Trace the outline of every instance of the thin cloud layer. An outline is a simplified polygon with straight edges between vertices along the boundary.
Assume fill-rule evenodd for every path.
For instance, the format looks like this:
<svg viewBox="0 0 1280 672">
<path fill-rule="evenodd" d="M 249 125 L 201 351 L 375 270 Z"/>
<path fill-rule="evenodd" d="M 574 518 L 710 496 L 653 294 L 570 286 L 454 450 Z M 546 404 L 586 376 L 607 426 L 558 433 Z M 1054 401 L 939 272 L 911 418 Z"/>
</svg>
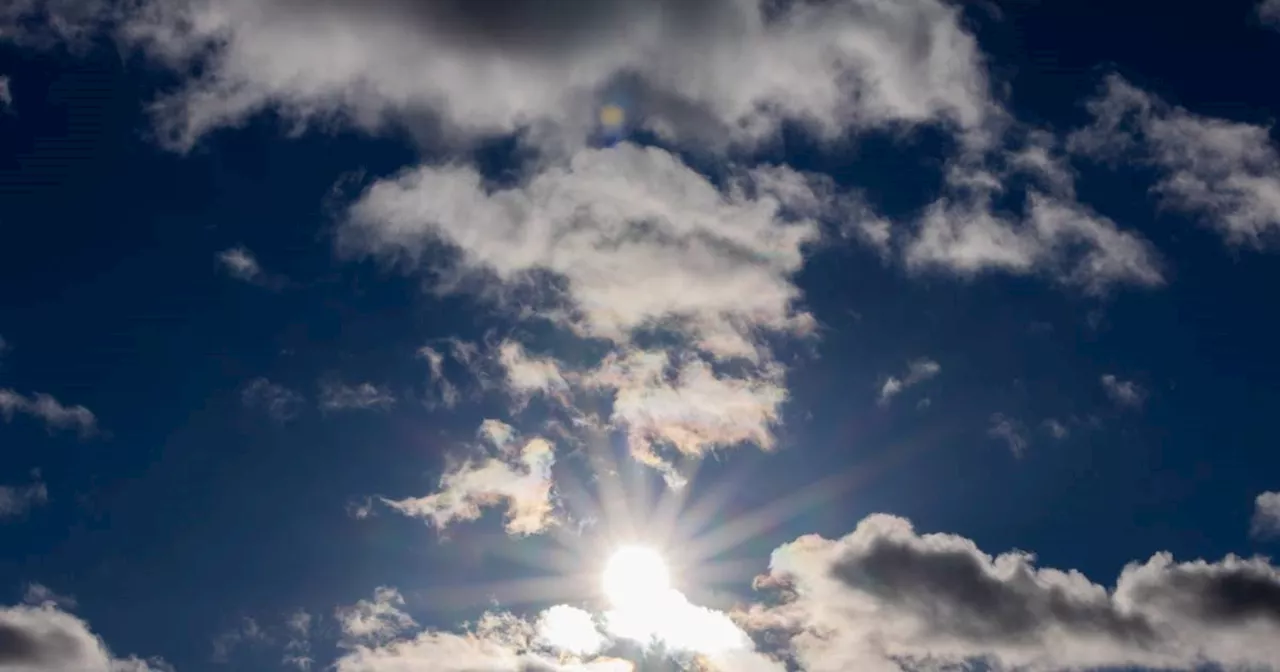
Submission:
<svg viewBox="0 0 1280 672">
<path fill-rule="evenodd" d="M 214 128 L 240 125 L 253 115 L 270 109 L 300 124 L 340 119 L 368 129 L 427 113 L 456 135 L 475 137 L 528 129 L 539 138 L 576 143 L 595 124 L 595 107 L 603 100 L 622 105 L 637 123 L 673 137 L 752 141 L 773 135 L 782 119 L 796 120 L 827 136 L 885 124 L 945 121 L 975 137 L 1000 114 L 990 99 L 982 58 L 973 36 L 962 27 L 959 8 L 934 0 L 854 0 L 838 3 L 761 3 L 750 0 L 657 0 L 650 2 L 559 0 L 549 3 L 376 0 L 372 2 L 273 0 L 170 0 L 134 2 L 110 18 L 118 38 L 189 78 L 154 106 L 162 138 L 175 147 L 187 148 Z"/>
<path fill-rule="evenodd" d="M 1148 92 L 1138 89 L 1117 74 L 1107 77 L 1099 94 L 1087 104 L 1094 117 L 1093 124 L 1072 134 L 1068 143 L 1072 151 L 1112 163 L 1137 160 L 1158 169 L 1161 179 L 1151 188 L 1166 211 L 1187 214 L 1200 220 L 1220 234 L 1228 245 L 1260 248 L 1271 246 L 1280 230 L 1280 155 L 1271 139 L 1270 127 L 1198 115 L 1167 103 Z"/>
<path fill-rule="evenodd" d="M 26 415 L 42 421 L 50 431 L 61 430 L 74 430 L 84 438 L 97 433 L 98 425 L 96 416 L 88 409 L 82 405 L 68 406 L 64 405 L 53 396 L 41 392 L 29 396 L 23 395 L 11 389 L 0 389 L 0 416 L 10 423 L 16 415 Z"/>
<path fill-rule="evenodd" d="M 532 438 L 519 447 L 513 444 L 514 429 L 494 421 L 486 421 L 480 434 L 493 442 L 493 454 L 481 460 L 465 459 L 449 467 L 441 478 L 437 492 L 423 497 L 394 500 L 382 498 L 383 503 L 405 515 L 425 519 L 439 529 L 443 529 L 453 522 L 477 520 L 486 507 L 506 506 L 506 528 L 509 533 L 527 535 L 541 532 L 554 522 L 553 480 L 552 467 L 555 461 L 552 445 L 544 439 Z M 496 431 L 496 425 L 502 425 L 506 431 Z"/>
<path fill-rule="evenodd" d="M 1125 567 L 1112 591 L 1077 572 L 1035 567 L 1033 556 L 1018 551 L 989 556 L 968 539 L 950 534 L 918 534 L 906 519 L 879 514 L 864 519 L 853 533 L 836 541 L 808 535 L 778 549 L 772 555 L 769 573 L 757 580 L 757 586 L 780 589 L 781 604 L 754 606 L 740 616 L 752 629 L 785 635 L 798 664 L 807 672 L 835 672 L 848 669 L 899 670 L 902 664 L 960 665 L 980 659 L 1000 669 L 1019 668 L 1037 670 L 1118 667 L 1193 669 L 1208 663 L 1230 667 L 1273 666 L 1280 662 L 1280 573 L 1263 559 L 1248 560 L 1229 556 L 1218 562 L 1176 562 L 1164 552 Z"/>
</svg>

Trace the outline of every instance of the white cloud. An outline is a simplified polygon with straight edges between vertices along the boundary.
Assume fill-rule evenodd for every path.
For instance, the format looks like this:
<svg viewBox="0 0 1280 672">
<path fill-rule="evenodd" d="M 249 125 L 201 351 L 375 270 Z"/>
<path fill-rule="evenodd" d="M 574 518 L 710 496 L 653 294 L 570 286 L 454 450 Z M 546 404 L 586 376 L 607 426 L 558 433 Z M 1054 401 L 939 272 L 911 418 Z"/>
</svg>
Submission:
<svg viewBox="0 0 1280 672">
<path fill-rule="evenodd" d="M 1049 418 L 1044 421 L 1043 425 L 1046 431 L 1054 438 L 1059 440 L 1064 439 L 1069 435 L 1070 431 L 1068 427 L 1057 419 Z"/>
<path fill-rule="evenodd" d="M 960 9 L 936 0 L 852 0 L 840 3 L 771 5 L 741 0 L 626 2 L 568 0 L 549 10 L 511 4 L 498 11 L 465 3 L 341 2 L 299 3 L 294 0 L 169 0 L 136 3 L 117 25 L 118 36 L 189 77 L 176 91 L 157 102 L 155 112 L 163 138 L 183 149 L 214 128 L 239 125 L 268 108 L 299 124 L 339 119 L 369 129 L 428 113 L 441 121 L 453 138 L 505 133 L 524 128 L 543 141 L 576 142 L 594 126 L 599 100 L 622 102 L 629 122 L 675 137 L 749 141 L 773 135 L 782 119 L 798 120 L 824 136 L 837 136 L 847 129 L 946 120 L 974 136 L 1001 115 L 991 100 L 977 41 L 962 26 Z"/>
<path fill-rule="evenodd" d="M 171 672 L 171 668 L 160 660 L 143 660 L 132 657 L 122 659 L 113 657 L 99 637 L 89 630 L 87 623 L 75 616 L 60 609 L 54 603 L 46 603 L 38 606 L 20 605 L 0 608 L 0 665 L 15 672 Z"/>
<path fill-rule="evenodd" d="M 924 358 L 909 362 L 906 374 L 901 377 L 889 376 L 882 385 L 879 396 L 879 404 L 888 405 L 892 398 L 906 389 L 936 376 L 941 370 L 940 364 L 930 359 Z"/>
<path fill-rule="evenodd" d="M 1259 19 L 1266 24 L 1274 28 L 1280 28 L 1280 0 L 1261 0 L 1257 6 L 1257 11 Z"/>
<path fill-rule="evenodd" d="M 0 75 L 0 111 L 5 111 L 11 109 L 13 105 L 13 99 L 10 84 L 10 78 L 4 75 Z"/>
<path fill-rule="evenodd" d="M 354 605 L 339 608 L 335 613 L 343 634 L 346 647 L 358 647 L 364 644 L 380 644 L 393 640 L 403 632 L 417 626 L 416 621 L 401 609 L 405 603 L 403 597 L 397 589 L 388 587 L 378 587 L 375 591 L 373 601 L 361 599 Z"/>
<path fill-rule="evenodd" d="M 284 422 L 295 418 L 300 412 L 304 404 L 304 398 L 296 392 L 260 376 L 250 382 L 242 389 L 241 396 L 244 405 L 251 408 L 260 408 L 266 411 L 269 416 L 278 421 Z"/>
<path fill-rule="evenodd" d="M 554 359 L 529 355 L 520 343 L 512 341 L 504 341 L 498 348 L 498 361 L 504 370 L 506 389 L 511 393 L 519 407 L 523 407 L 534 394 L 541 394 L 558 399 L 564 403 L 569 403 L 569 385 L 561 371 L 560 365 Z"/>
<path fill-rule="evenodd" d="M 34 507 L 47 503 L 49 498 L 46 484 L 40 478 L 37 471 L 32 483 L 24 485 L 0 485 L 0 520 L 16 518 L 23 516 Z"/>
<path fill-rule="evenodd" d="M 1073 151 L 1112 162 L 1135 159 L 1155 167 L 1162 175 L 1153 188 L 1164 210 L 1196 216 L 1218 232 L 1229 245 L 1265 247 L 1280 233 L 1280 155 L 1271 139 L 1270 127 L 1197 115 L 1182 108 L 1169 105 L 1157 97 L 1135 87 L 1115 74 L 1106 79 L 1101 93 L 1087 104 L 1095 123 L 1072 134 L 1068 144 Z"/>
<path fill-rule="evenodd" d="M 534 625 L 534 629 L 537 643 L 555 652 L 578 656 L 595 656 L 608 645 L 608 640 L 598 629 L 593 616 L 587 611 L 566 605 L 556 605 L 545 610 L 539 615 Z"/>
<path fill-rule="evenodd" d="M 75 430 L 83 437 L 91 436 L 98 431 L 97 418 L 90 410 L 81 405 L 65 406 L 51 395 L 39 393 L 29 396 L 24 396 L 11 389 L 0 389 L 0 414 L 7 422 L 11 422 L 16 414 L 27 415 L 42 421 L 50 431 L 57 430 Z"/>
<path fill-rule="evenodd" d="M 1264 492 L 1255 497 L 1255 508 L 1251 522 L 1251 534 L 1258 538 L 1269 538 L 1280 535 L 1280 492 Z"/>
<path fill-rule="evenodd" d="M 1133 381 L 1122 380 L 1111 374 L 1101 375 L 1100 382 L 1109 398 L 1117 404 L 1134 408 L 1142 406 L 1146 399 L 1147 394 L 1143 387 Z"/>
<path fill-rule="evenodd" d="M 553 482 L 552 469 L 554 458 L 552 444 L 541 438 L 530 439 L 521 446 L 512 445 L 511 427 L 507 427 L 506 442 L 495 444 L 497 454 L 478 461 L 468 458 L 450 466 L 441 477 L 438 492 L 422 497 L 398 500 L 382 499 L 385 504 L 405 515 L 426 519 L 441 530 L 454 521 L 479 519 L 485 507 L 506 505 L 506 528 L 509 533 L 527 535 L 541 532 L 554 522 Z M 493 438 L 494 425 L 487 422 L 481 429 L 486 438 Z"/>
<path fill-rule="evenodd" d="M 1135 233 L 1120 230 L 1115 223 L 1071 199 L 1031 190 L 1027 192 L 1025 209 L 1021 223 L 993 210 L 990 193 L 959 200 L 944 197 L 931 205 L 924 214 L 915 237 L 906 244 L 904 258 L 909 271 L 942 270 L 965 278 L 995 271 L 1017 275 L 1043 275 L 1091 294 L 1104 294 L 1116 285 L 1157 286 L 1165 283 L 1158 256 L 1151 244 Z"/>
<path fill-rule="evenodd" d="M 245 247 L 234 247 L 220 252 L 216 257 L 219 263 L 230 276 L 245 282 L 270 289 L 281 289 L 285 284 L 284 278 L 267 272 L 262 267 L 254 254 Z"/>
<path fill-rule="evenodd" d="M 1005 442 L 1013 454 L 1019 458 L 1023 455 L 1028 445 L 1025 429 L 1021 423 L 1016 420 L 1007 417 L 999 413 L 995 413 L 990 418 L 991 425 L 987 432 L 988 436 Z"/>
<path fill-rule="evenodd" d="M 394 406 L 396 401 L 395 397 L 384 389 L 367 382 L 352 386 L 330 381 L 326 381 L 321 384 L 319 403 L 322 410 L 329 411 L 356 410 L 387 410 Z"/>
<path fill-rule="evenodd" d="M 1263 669 L 1280 663 L 1280 622 L 1273 617 L 1280 588 L 1280 573 L 1263 559 L 1246 560 L 1229 556 L 1218 562 L 1175 563 L 1166 552 L 1126 566 L 1111 591 L 1077 572 L 1035 567 L 1033 555 L 1015 551 L 991 557 L 966 538 L 947 534 L 918 534 L 907 520 L 878 513 L 863 520 L 854 532 L 836 541 L 808 535 L 773 551 L 769 574 L 756 582 L 762 587 L 781 588 L 781 604 L 752 606 L 740 618 L 753 629 L 785 637 L 801 668 L 809 672 L 837 672 L 854 669 L 889 672 L 920 665 L 937 670 L 979 661 L 996 669 L 1077 669 L 1120 668 L 1199 669 L 1205 665 Z"/>
</svg>

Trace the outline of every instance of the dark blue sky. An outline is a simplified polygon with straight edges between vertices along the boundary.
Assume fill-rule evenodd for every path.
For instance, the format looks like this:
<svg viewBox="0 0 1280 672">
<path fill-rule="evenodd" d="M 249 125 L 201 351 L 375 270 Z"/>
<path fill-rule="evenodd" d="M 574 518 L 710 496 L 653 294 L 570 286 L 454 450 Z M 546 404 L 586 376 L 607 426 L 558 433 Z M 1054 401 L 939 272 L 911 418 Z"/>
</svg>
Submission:
<svg viewBox="0 0 1280 672">
<path fill-rule="evenodd" d="M 0 504 L 0 604 L 20 605 L 30 583 L 75 599 L 58 607 L 84 620 L 117 658 L 158 656 L 178 670 L 288 670 L 289 616 L 305 610 L 312 670 L 453 669 L 428 653 L 415 669 L 354 662 L 361 641 L 338 610 L 394 586 L 423 631 L 453 631 L 497 605 L 530 619 L 555 602 L 583 603 L 596 587 L 529 599 L 510 582 L 562 573 L 552 554 L 586 554 L 563 534 L 505 534 L 502 497 L 485 504 L 482 518 L 435 525 L 377 502 L 429 496 L 475 442 L 480 421 L 492 417 L 556 445 L 557 475 L 608 496 L 587 455 L 606 449 L 650 498 L 671 497 L 658 474 L 628 458 L 625 417 L 593 434 L 566 419 L 611 407 L 612 391 L 576 392 L 570 402 L 544 390 L 523 410 L 495 367 L 498 343 L 513 341 L 582 375 L 614 346 L 520 311 L 518 291 L 494 299 L 489 275 L 442 290 L 470 243 L 456 235 L 415 260 L 344 243 L 369 187 L 415 166 L 472 166 L 502 184 L 523 184 L 566 151 L 506 136 L 449 130 L 447 105 L 386 104 L 396 112 L 377 128 L 320 108 L 338 94 L 291 105 L 286 84 L 257 109 L 209 124 L 188 149 L 158 142 L 151 104 L 217 66 L 176 66 L 145 45 L 126 42 L 113 21 L 90 21 L 81 41 L 33 39 L 47 15 L 0 14 L 0 69 L 12 94 L 0 115 L 0 388 L 0 483 L 21 506 Z M 1268 65 L 1280 61 L 1280 37 L 1254 3 L 1087 3 L 1045 1 L 963 6 L 954 30 L 976 38 L 989 99 L 1006 121 L 976 163 L 965 163 L 964 128 L 945 112 L 869 124 L 853 118 L 836 139 L 784 114 L 774 139 L 723 152 L 712 142 L 653 134 L 638 103 L 627 142 L 656 144 L 710 175 L 769 163 L 829 177 L 824 199 L 857 195 L 862 207 L 818 208 L 819 238 L 786 278 L 817 328 L 805 337 L 752 322 L 751 334 L 786 371 L 771 451 L 743 441 L 718 446 L 679 496 L 716 503 L 707 531 L 772 510 L 681 585 L 693 600 L 760 601 L 750 577 L 769 572 L 769 552 L 808 533 L 839 540 L 877 511 L 910 520 L 918 532 L 964 536 L 986 552 L 1033 551 L 1036 566 L 1077 570 L 1110 590 L 1125 565 L 1167 550 L 1177 562 L 1276 552 L 1261 494 L 1280 487 L 1274 416 L 1280 408 L 1280 319 L 1272 308 L 1280 271 L 1272 243 L 1280 226 L 1280 164 L 1273 143 L 1245 156 L 1218 148 L 1179 163 L 1179 148 L 1213 140 L 1189 131 L 1171 139 L 1162 120 L 1249 125 L 1267 136 L 1280 102 Z M 1071 280 L 1077 261 L 1116 241 L 1081 236 L 1059 246 L 1043 236 L 1010 244 L 1028 253 L 1027 265 L 960 261 L 961 253 L 911 260 L 932 203 L 967 198 L 946 169 L 999 171 L 1032 127 L 1054 138 L 1052 154 L 1075 172 L 1070 201 L 1144 241 L 1161 281 L 1119 272 L 1094 285 Z M 1114 73 L 1151 100 L 1105 141 L 1119 159 L 1068 149 L 1071 132 L 1100 126 L 1087 107 Z M 990 641 L 945 646 L 928 637 L 899 643 L 904 655 L 987 657 L 996 667 L 1026 660 Z M 991 211 L 1023 231 L 1037 230 L 1022 208 L 1036 177 L 1007 171 Z M 1249 176 L 1257 190 L 1195 206 L 1159 189 L 1179 175 L 1206 180 L 1218 196 Z M 462 391 L 459 404 L 445 405 L 422 346 L 448 354 L 451 342 L 477 343 L 479 364 L 445 356 L 443 376 Z M 880 249 L 852 233 L 853 217 L 888 221 L 893 241 Z M 1258 212 L 1259 245 L 1231 240 L 1226 223 L 1241 211 Z M 571 306 L 583 296 L 579 277 L 547 264 L 548 281 Z M 839 669 L 795 642 L 784 656 L 795 669 Z M 390 399 L 330 404 L 325 396 L 366 383 Z M 1278 633 L 1280 608 L 1272 597 L 1243 621 Z M 557 481 L 563 530 L 587 517 Z M 1038 659 L 1047 666 L 1083 666 L 1065 644 Z M 250 255 L 259 270 L 239 273 L 220 256 L 233 249 Z M 39 405 L 39 394 L 92 413 L 93 422 Z M 906 596 L 860 587 L 915 619 Z M 292 395 L 288 413 L 271 413 L 262 394 Z M 1205 640 L 1201 658 L 1231 666 L 1214 641 Z M 1243 662 L 1280 666 L 1273 648 Z M 1099 664 L 1139 664 L 1148 659 L 1120 653 Z M 654 507 L 638 505 L 631 517 L 643 528 Z M 1183 654 L 1156 644 L 1172 668 Z M 70 11 L 61 3 L 31 3 L 50 12 Z M 873 585 L 904 588 L 871 572 Z M 371 517 L 351 513 L 371 500 Z"/>
</svg>

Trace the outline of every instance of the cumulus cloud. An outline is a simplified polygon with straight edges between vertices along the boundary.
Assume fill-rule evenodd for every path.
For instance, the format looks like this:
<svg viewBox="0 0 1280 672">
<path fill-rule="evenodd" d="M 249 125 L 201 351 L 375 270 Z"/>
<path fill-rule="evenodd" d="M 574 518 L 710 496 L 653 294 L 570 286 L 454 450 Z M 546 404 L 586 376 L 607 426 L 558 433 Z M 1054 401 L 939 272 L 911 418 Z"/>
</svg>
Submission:
<svg viewBox="0 0 1280 672">
<path fill-rule="evenodd" d="M 467 458 L 449 466 L 441 478 L 437 492 L 423 497 L 394 500 L 382 498 L 383 503 L 406 515 L 425 519 L 441 530 L 454 521 L 479 519 L 484 508 L 506 505 L 506 528 L 509 533 L 527 535 L 541 532 L 554 522 L 553 475 L 554 454 L 552 445 L 543 438 L 533 438 L 518 446 L 514 440 L 515 430 L 497 421 L 489 420 L 482 427 L 481 435 L 493 442 L 489 455 L 480 460 Z"/>
<path fill-rule="evenodd" d="M 1016 420 L 999 413 L 995 413 L 990 418 L 990 426 L 987 432 L 989 437 L 1005 442 L 1013 454 L 1018 457 L 1022 456 L 1028 445 L 1025 426 Z"/>
<path fill-rule="evenodd" d="M 979 660 L 999 669 L 1047 669 L 1120 668 L 1198 669 L 1206 663 L 1232 667 L 1270 667 L 1280 661 L 1276 637 L 1280 632 L 1280 573 L 1263 559 L 1226 558 L 1217 562 L 1195 561 L 1177 564 L 1166 552 L 1126 566 L 1111 591 L 1077 572 L 1035 567 L 1033 556 L 1015 550 L 992 557 L 966 538 L 948 534 L 918 534 L 906 519 L 880 514 L 865 518 L 852 533 L 836 541 L 809 535 L 775 550 L 768 574 L 757 581 L 760 586 L 782 588 L 780 604 L 750 607 L 740 618 L 754 630 L 778 633 L 786 638 L 799 665 L 808 672 L 833 672 L 850 669 L 897 671 L 904 665 L 959 666 Z"/>
<path fill-rule="evenodd" d="M 283 422 L 296 418 L 305 403 L 303 397 L 298 393 L 263 377 L 259 377 L 249 382 L 243 389 L 241 393 L 242 402 L 246 407 L 263 409 L 273 419 Z"/>
<path fill-rule="evenodd" d="M 40 605 L 20 605 L 0 608 L 0 667 L 18 672 L 171 672 L 171 668 L 161 660 L 143 660 L 133 657 L 116 659 L 83 620 L 61 609 L 50 601 Z"/>
<path fill-rule="evenodd" d="M 320 408 L 325 411 L 360 410 L 388 410 L 396 404 L 396 398 L 386 390 L 368 382 L 353 386 L 331 381 L 321 383 L 319 399 Z"/>
<path fill-rule="evenodd" d="M 61 430 L 75 430 L 83 437 L 91 436 L 98 431 L 97 418 L 90 410 L 81 405 L 65 406 L 51 395 L 40 393 L 28 396 L 22 395 L 11 389 L 0 389 L 0 414 L 7 422 L 11 422 L 15 415 L 25 415 L 41 420 L 50 431 Z"/>
<path fill-rule="evenodd" d="M 938 0 L 854 0 L 838 3 L 762 3 L 744 0 L 626 2 L 622 1 L 558 0 L 553 3 L 351 1 L 142 0 L 111 16 L 116 37 L 188 77 L 180 87 L 155 103 L 161 138 L 183 149 L 214 128 L 238 125 L 268 109 L 299 125 L 338 118 L 370 130 L 427 113 L 456 136 L 471 138 L 526 129 L 541 139 L 581 138 L 594 124 L 596 105 L 603 101 L 624 104 L 629 122 L 676 138 L 748 142 L 772 136 L 782 120 L 799 121 L 823 136 L 838 136 L 848 129 L 943 121 L 977 138 L 997 117 L 976 39 L 962 26 L 960 9 Z"/>
<path fill-rule="evenodd" d="M 1072 134 L 1068 143 L 1073 151 L 1113 163 L 1120 160 L 1145 162 L 1161 173 L 1153 189 L 1165 211 L 1184 213 L 1198 218 L 1219 233 L 1229 245 L 1260 248 L 1271 244 L 1280 230 L 1280 155 L 1271 139 L 1270 127 L 1197 115 L 1135 87 L 1121 77 L 1114 75 L 1107 77 L 1099 95 L 1087 104 L 1094 117 L 1093 124 Z"/>
<path fill-rule="evenodd" d="M 1119 405 L 1134 408 L 1141 407 L 1145 401 L 1147 396 L 1146 390 L 1136 382 L 1120 379 L 1112 374 L 1103 374 L 1099 380 L 1109 398 L 1115 403 Z"/>
<path fill-rule="evenodd" d="M 940 373 L 941 368 L 938 362 L 925 358 L 915 360 L 908 363 L 907 372 L 900 377 L 896 376 L 889 376 L 882 385 L 879 395 L 879 404 L 888 405 L 892 398 L 906 389 L 934 377 Z"/>
<path fill-rule="evenodd" d="M 1254 513 L 1251 522 L 1251 534 L 1257 538 L 1270 538 L 1280 535 L 1280 492 L 1263 492 L 1256 497 Z"/>
<path fill-rule="evenodd" d="M 40 480 L 37 473 L 33 482 L 25 485 L 0 485 L 0 520 L 18 518 L 23 516 L 33 508 L 48 503 L 48 492 L 46 484 Z"/>
<path fill-rule="evenodd" d="M 473 279 L 485 282 L 482 294 L 586 337 L 612 343 L 614 350 L 599 362 L 579 369 L 577 381 L 596 390 L 614 390 L 616 420 L 626 425 L 638 455 L 654 463 L 652 442 L 663 440 L 683 454 L 699 455 L 714 447 L 749 440 L 772 444 L 770 427 L 786 394 L 781 371 L 759 334 L 803 335 L 813 330 L 812 317 L 794 307 L 800 293 L 790 278 L 803 264 L 803 248 L 819 238 L 815 209 L 823 207 L 825 183 L 783 168 L 749 169 L 720 188 L 664 150 L 624 144 L 580 151 L 566 164 L 549 164 L 513 188 L 488 186 L 474 169 L 455 165 L 421 167 L 371 186 L 352 207 L 341 238 L 347 249 L 421 260 L 429 249 L 441 243 L 456 250 L 456 265 L 445 270 L 444 288 L 474 287 Z M 536 392 L 564 397 L 571 381 L 562 366 L 510 343 L 498 350 L 510 391 L 520 400 Z M 674 336 L 675 351 L 642 349 L 636 341 L 656 329 Z M 555 287 L 554 300 L 530 304 L 519 301 L 546 282 Z M 712 370 L 715 363 L 737 360 L 733 374 Z M 683 400 L 692 403 L 686 412 L 665 404 Z M 664 371 L 668 364 L 680 372 L 669 380 Z M 647 399 L 653 406 L 635 408 Z"/>
</svg>

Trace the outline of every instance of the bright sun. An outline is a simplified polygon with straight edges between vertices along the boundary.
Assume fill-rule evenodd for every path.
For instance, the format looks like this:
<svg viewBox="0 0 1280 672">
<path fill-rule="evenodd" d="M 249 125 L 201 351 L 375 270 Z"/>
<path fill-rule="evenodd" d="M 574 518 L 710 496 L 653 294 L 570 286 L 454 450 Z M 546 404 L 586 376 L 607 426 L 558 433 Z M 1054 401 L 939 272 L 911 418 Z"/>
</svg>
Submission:
<svg viewBox="0 0 1280 672">
<path fill-rule="evenodd" d="M 605 567 L 602 579 L 604 594 L 616 609 L 629 610 L 643 607 L 663 598 L 670 589 L 670 578 L 666 564 L 661 555 L 652 549 L 638 546 L 619 548 L 610 558 Z"/>
</svg>

